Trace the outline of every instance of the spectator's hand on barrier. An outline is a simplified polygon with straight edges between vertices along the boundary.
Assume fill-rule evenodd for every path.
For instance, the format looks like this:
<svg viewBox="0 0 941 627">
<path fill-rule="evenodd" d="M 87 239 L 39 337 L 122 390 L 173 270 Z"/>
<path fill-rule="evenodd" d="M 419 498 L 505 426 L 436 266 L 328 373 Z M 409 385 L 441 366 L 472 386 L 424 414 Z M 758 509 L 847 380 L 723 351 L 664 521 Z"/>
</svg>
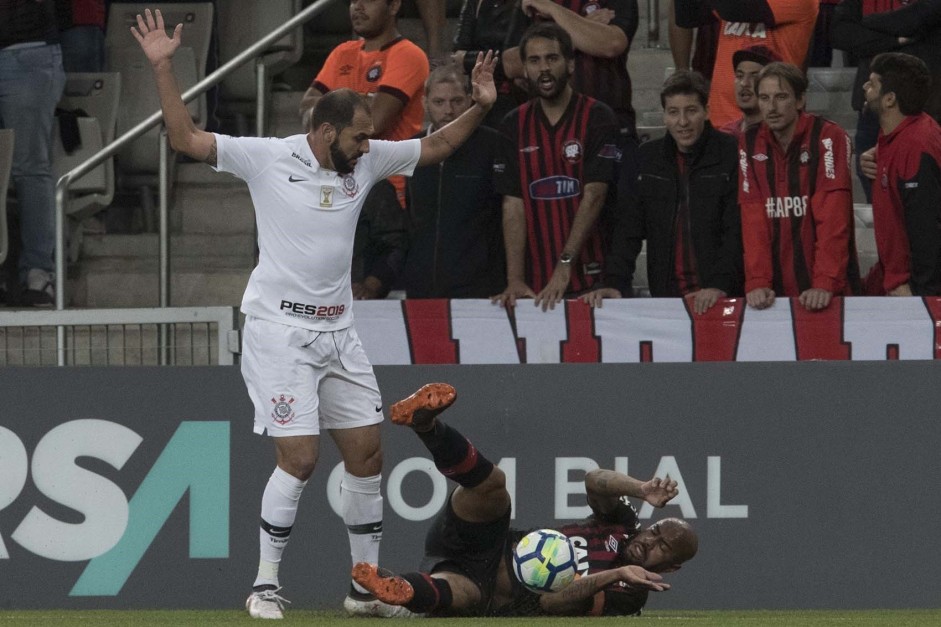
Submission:
<svg viewBox="0 0 941 627">
<path fill-rule="evenodd" d="M 873 181 L 877 175 L 877 166 L 876 162 L 877 152 L 877 147 L 873 147 L 860 154 L 860 168 L 864 176 Z"/>
<path fill-rule="evenodd" d="M 172 38 L 167 36 L 163 17 L 160 10 L 156 10 L 156 18 L 149 8 L 144 11 L 144 16 L 137 14 L 137 27 L 131 27 L 131 33 L 139 43 L 145 55 L 152 65 L 157 65 L 172 58 L 175 52 L 181 43 L 182 23 L 175 27 Z"/>
<path fill-rule="evenodd" d="M 661 575 L 647 570 L 639 566 L 633 565 L 622 566 L 618 569 L 620 581 L 628 585 L 641 587 L 656 591 L 664 591 L 670 589 L 670 584 L 663 582 Z"/>
<path fill-rule="evenodd" d="M 641 489 L 644 500 L 655 507 L 660 508 L 664 507 L 666 503 L 677 496 L 678 492 L 678 485 L 676 481 L 668 477 L 664 479 L 655 477 L 650 480 L 641 484 Z"/>
<path fill-rule="evenodd" d="M 685 297 L 692 300 L 692 306 L 695 314 L 703 314 L 716 304 L 718 300 L 727 296 L 725 292 L 717 288 L 704 288 L 691 293 Z"/>
<path fill-rule="evenodd" d="M 569 286 L 571 275 L 571 265 L 562 263 L 557 264 L 552 276 L 544 288 L 536 295 L 534 305 L 542 307 L 542 311 L 550 310 L 554 310 L 555 305 L 561 301 Z"/>
<path fill-rule="evenodd" d="M 800 293 L 799 300 L 800 304 L 810 311 L 822 310 L 829 306 L 832 296 L 831 292 L 821 288 L 811 288 Z"/>
<path fill-rule="evenodd" d="M 906 282 L 900 285 L 893 289 L 888 291 L 888 296 L 913 296 L 910 284 Z"/>
<path fill-rule="evenodd" d="M 497 64 L 499 60 L 499 53 L 489 49 L 485 54 L 481 52 L 477 54 L 477 61 L 471 73 L 472 95 L 473 101 L 488 110 L 496 100 L 497 94 L 493 76 Z"/>
<path fill-rule="evenodd" d="M 521 281 L 510 281 L 503 292 L 490 298 L 492 303 L 499 303 L 501 307 L 515 307 L 517 299 L 530 298 L 535 298 L 536 294 L 528 285 Z"/>
<path fill-rule="evenodd" d="M 369 276 L 362 282 L 352 282 L 352 292 L 354 300 L 361 300 L 374 299 L 378 298 L 382 288 L 381 282 L 373 276 Z"/>
<path fill-rule="evenodd" d="M 746 301 L 748 305 L 756 309 L 765 309 L 770 307 L 774 304 L 775 296 L 774 291 L 769 288 L 758 288 L 751 291 L 746 294 Z"/>
<path fill-rule="evenodd" d="M 579 299 L 593 308 L 603 308 L 603 300 L 606 298 L 622 298 L 622 295 L 620 291 L 614 288 L 599 288 L 579 296 Z"/>
</svg>

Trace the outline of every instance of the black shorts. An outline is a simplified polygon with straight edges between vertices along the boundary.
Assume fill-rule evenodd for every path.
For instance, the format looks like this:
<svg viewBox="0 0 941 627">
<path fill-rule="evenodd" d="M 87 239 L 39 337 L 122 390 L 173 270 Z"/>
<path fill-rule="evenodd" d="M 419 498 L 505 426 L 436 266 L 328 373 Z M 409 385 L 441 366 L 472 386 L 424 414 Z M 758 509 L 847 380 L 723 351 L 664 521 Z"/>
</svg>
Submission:
<svg viewBox="0 0 941 627">
<path fill-rule="evenodd" d="M 457 517 L 451 505 L 451 493 L 445 506 L 435 518 L 426 536 L 425 553 L 421 566 L 422 572 L 453 572 L 467 577 L 477 585 L 481 592 L 481 602 L 477 607 L 468 609 L 471 613 L 479 615 L 489 609 L 498 570 L 507 542 L 511 510 L 510 506 L 500 519 L 487 523 L 467 522 Z"/>
</svg>

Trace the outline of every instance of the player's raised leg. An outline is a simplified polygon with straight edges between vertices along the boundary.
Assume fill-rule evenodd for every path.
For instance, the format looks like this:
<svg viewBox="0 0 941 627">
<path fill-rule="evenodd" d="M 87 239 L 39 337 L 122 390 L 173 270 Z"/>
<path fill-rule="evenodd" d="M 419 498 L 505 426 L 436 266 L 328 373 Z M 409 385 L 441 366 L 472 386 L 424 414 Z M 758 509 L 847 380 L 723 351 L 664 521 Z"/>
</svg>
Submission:
<svg viewBox="0 0 941 627">
<path fill-rule="evenodd" d="M 426 385 L 409 397 L 393 405 L 391 413 L 394 423 L 411 427 L 429 450 L 437 467 L 442 474 L 460 485 L 451 495 L 449 506 L 440 515 L 434 526 L 448 526 L 469 549 L 479 540 L 486 543 L 488 525 L 500 527 L 500 520 L 509 515 L 510 497 L 505 487 L 505 474 L 487 459 L 460 433 L 436 417 L 456 400 L 455 388 L 447 384 L 434 383 Z M 467 607 L 480 601 L 481 591 L 469 578 L 453 572 L 437 572 L 433 574 L 414 572 L 397 576 L 380 569 L 373 562 L 354 565 L 353 578 L 386 603 L 404 606 L 412 612 L 420 613 Z M 495 531 L 501 537 L 504 529 Z"/>
<path fill-rule="evenodd" d="M 445 383 L 431 383 L 425 385 L 409 397 L 394 404 L 391 409 L 391 418 L 394 423 L 411 427 L 429 450 L 438 469 L 444 476 L 455 481 L 460 487 L 452 495 L 451 504 L 457 517 L 468 522 L 488 522 L 499 519 L 510 505 L 510 497 L 505 487 L 505 477 L 501 470 L 480 453 L 468 439 L 455 429 L 436 417 L 455 402 L 457 394 L 453 386 Z"/>
</svg>

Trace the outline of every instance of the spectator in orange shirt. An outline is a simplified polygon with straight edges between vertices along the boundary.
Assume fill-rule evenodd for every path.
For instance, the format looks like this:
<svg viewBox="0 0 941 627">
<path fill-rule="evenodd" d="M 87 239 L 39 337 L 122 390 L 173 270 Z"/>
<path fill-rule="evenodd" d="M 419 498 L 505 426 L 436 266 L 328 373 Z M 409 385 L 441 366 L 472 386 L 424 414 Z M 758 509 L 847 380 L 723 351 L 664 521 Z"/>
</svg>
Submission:
<svg viewBox="0 0 941 627">
<path fill-rule="evenodd" d="M 401 6 L 401 0 L 350 0 L 350 13 L 354 33 L 362 38 L 341 44 L 332 51 L 301 101 L 300 110 L 306 128 L 310 110 L 321 96 L 334 89 L 349 88 L 369 97 L 376 139 L 396 141 L 409 139 L 420 131 L 424 115 L 422 100 L 424 83 L 429 73 L 429 63 L 426 55 L 418 46 L 401 36 L 397 29 L 396 16 Z M 405 205 L 405 177 L 393 177 L 393 181 L 400 205 Z"/>
<path fill-rule="evenodd" d="M 715 127 L 719 128 L 739 117 L 739 109 L 735 101 L 734 72 L 732 65 L 732 56 L 735 51 L 760 43 L 766 45 L 780 56 L 782 60 L 800 67 L 804 67 L 819 8 L 818 0 L 675 0 L 676 25 L 686 28 L 693 28 L 704 22 L 713 11 L 721 20 L 716 58 L 709 100 L 710 120 Z"/>
</svg>

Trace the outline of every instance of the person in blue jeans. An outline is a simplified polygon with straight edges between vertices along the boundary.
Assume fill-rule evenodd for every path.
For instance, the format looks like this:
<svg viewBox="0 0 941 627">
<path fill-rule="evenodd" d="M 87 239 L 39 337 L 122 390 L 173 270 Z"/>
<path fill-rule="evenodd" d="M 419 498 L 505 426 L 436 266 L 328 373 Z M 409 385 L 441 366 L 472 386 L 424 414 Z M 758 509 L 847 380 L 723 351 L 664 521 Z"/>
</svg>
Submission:
<svg viewBox="0 0 941 627">
<path fill-rule="evenodd" d="M 17 277 L 23 288 L 19 303 L 30 306 L 54 306 L 55 186 L 52 167 L 52 137 L 54 110 L 64 89 L 65 79 L 53 0 L 3 0 L 0 4 L 0 128 L 14 129 L 14 155 L 11 175 L 16 193 L 21 231 L 21 245 Z M 6 285 L 10 292 L 17 291 L 10 285 Z"/>
</svg>

